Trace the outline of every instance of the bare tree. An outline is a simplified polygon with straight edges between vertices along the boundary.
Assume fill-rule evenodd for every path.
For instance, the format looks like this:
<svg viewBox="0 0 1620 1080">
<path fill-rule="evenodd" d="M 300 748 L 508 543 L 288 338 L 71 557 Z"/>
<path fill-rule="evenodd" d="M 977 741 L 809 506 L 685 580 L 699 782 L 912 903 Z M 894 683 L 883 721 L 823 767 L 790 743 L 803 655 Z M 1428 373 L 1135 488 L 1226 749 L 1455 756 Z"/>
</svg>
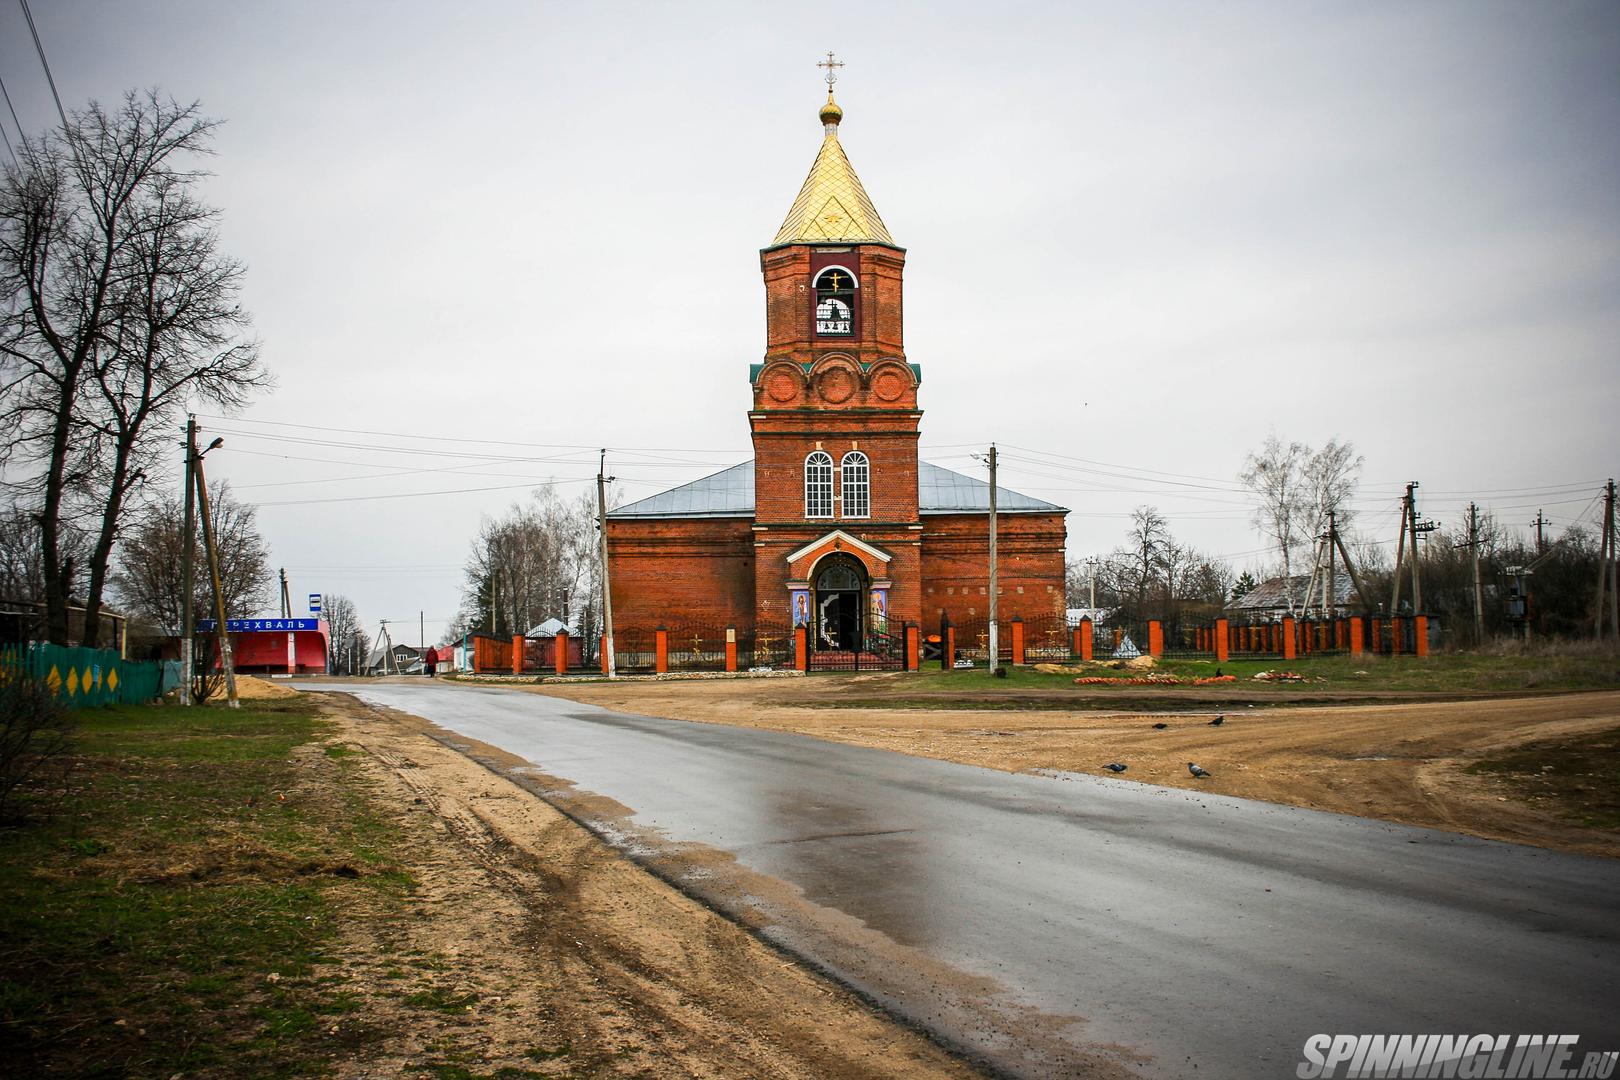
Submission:
<svg viewBox="0 0 1620 1080">
<path fill-rule="evenodd" d="M 114 591 L 129 612 L 170 636 L 181 632 L 183 584 L 183 508 L 178 496 L 165 496 L 146 507 L 121 543 L 111 582 Z M 234 498 L 226 481 L 210 483 L 210 507 L 220 564 L 222 589 L 228 618 L 245 618 L 268 603 L 271 595 L 270 555 L 257 529 L 255 508 Z M 195 611 L 212 611 L 212 591 L 207 576 L 194 566 L 193 601 Z M 200 528 L 195 550 L 201 551 Z"/>
<path fill-rule="evenodd" d="M 1301 470 L 1310 451 L 1299 442 L 1283 443 L 1273 434 L 1268 436 L 1258 453 L 1249 454 L 1239 478 L 1256 496 L 1257 502 L 1254 517 L 1257 528 L 1275 543 L 1282 562 L 1285 600 L 1291 615 L 1297 614 L 1292 585 L 1293 558 L 1299 542 L 1298 528 L 1304 496 Z"/>
<path fill-rule="evenodd" d="M 357 608 L 352 599 L 340 594 L 330 594 L 323 598 L 323 611 L 327 620 L 331 653 L 329 671 L 336 671 L 340 664 L 347 666 L 347 651 L 356 639 L 365 639 L 366 632 Z"/>
<path fill-rule="evenodd" d="M 239 340 L 248 321 L 237 301 L 243 268 L 217 251 L 216 213 L 191 194 L 203 174 L 187 163 L 207 152 L 217 122 L 202 117 L 197 104 L 183 105 L 150 92 L 129 92 L 111 112 L 92 102 L 52 135 L 24 141 L 19 162 L 0 185 L 0 381 L 6 395 L 0 418 L 38 496 L 47 637 L 65 643 L 71 568 L 61 537 L 77 492 L 92 522 L 83 643 L 95 645 L 109 562 L 130 495 L 146 477 L 166 429 L 190 397 L 230 409 L 267 382 L 254 343 Z"/>
<path fill-rule="evenodd" d="M 463 606 L 469 625 L 499 637 L 522 633 L 543 618 L 579 616 L 579 632 L 589 641 L 597 628 L 595 509 L 593 496 L 566 501 L 547 488 L 538 490 L 528 502 L 515 504 L 503 517 L 483 521 L 467 562 Z"/>
</svg>

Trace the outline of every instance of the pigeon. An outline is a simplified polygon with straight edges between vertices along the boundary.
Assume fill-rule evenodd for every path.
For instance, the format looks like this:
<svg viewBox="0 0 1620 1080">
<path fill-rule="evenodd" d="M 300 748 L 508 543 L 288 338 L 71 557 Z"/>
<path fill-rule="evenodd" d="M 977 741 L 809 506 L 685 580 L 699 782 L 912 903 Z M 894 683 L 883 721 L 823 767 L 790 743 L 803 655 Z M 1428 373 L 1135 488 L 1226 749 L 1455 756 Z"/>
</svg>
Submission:
<svg viewBox="0 0 1620 1080">
<path fill-rule="evenodd" d="M 1188 767 L 1192 776 L 1196 778 L 1210 778 L 1212 774 L 1194 762 L 1189 762 Z"/>
<path fill-rule="evenodd" d="M 1162 730 L 1167 729 L 1169 725 L 1163 722 L 1152 724 L 1153 729 L 1158 730 Z"/>
<path fill-rule="evenodd" d="M 1209 722 L 1210 726 L 1220 726 L 1224 723 L 1225 719 L 1224 715 L 1219 715 Z"/>
<path fill-rule="evenodd" d="M 1109 771 L 1117 774 L 1127 771 L 1128 766 L 1124 764 L 1115 762 L 1107 764 L 1102 767 Z"/>
</svg>

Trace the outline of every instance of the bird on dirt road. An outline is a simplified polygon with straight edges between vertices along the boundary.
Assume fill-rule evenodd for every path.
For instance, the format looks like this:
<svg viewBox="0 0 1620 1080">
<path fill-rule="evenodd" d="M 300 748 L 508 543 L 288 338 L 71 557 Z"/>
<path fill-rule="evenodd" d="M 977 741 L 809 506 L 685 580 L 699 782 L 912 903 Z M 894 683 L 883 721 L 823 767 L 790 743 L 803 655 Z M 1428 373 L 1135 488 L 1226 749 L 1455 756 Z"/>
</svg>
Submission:
<svg viewBox="0 0 1620 1080">
<path fill-rule="evenodd" d="M 1168 723 L 1160 722 L 1152 725 L 1153 729 L 1158 730 L 1163 730 L 1168 728 Z"/>
<path fill-rule="evenodd" d="M 1194 762 L 1188 762 L 1189 771 L 1194 778 L 1209 778 L 1213 775 Z"/>
<path fill-rule="evenodd" d="M 1209 722 L 1210 726 L 1220 726 L 1224 724 L 1225 720 L 1224 715 L 1216 715 L 1218 716 Z"/>
<path fill-rule="evenodd" d="M 1107 764 L 1102 767 L 1107 770 L 1116 774 L 1122 773 L 1127 771 L 1128 766 L 1124 764 L 1115 762 Z"/>
</svg>

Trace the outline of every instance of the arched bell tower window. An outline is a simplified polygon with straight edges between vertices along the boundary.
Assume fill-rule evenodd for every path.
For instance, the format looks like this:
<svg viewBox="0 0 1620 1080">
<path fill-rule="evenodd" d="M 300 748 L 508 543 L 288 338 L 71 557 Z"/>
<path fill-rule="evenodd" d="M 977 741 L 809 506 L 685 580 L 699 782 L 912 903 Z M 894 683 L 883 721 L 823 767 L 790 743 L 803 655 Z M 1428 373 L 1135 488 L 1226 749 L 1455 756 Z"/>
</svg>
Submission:
<svg viewBox="0 0 1620 1080">
<path fill-rule="evenodd" d="M 848 270 L 836 266 L 823 269 L 815 279 L 816 308 L 815 312 L 816 332 L 818 336 L 849 337 L 854 336 L 854 313 L 856 280 Z"/>
<path fill-rule="evenodd" d="M 842 516 L 846 518 L 865 518 L 870 516 L 870 469 L 868 457 L 860 451 L 851 451 L 844 455 L 841 461 L 842 481 Z"/>
<path fill-rule="evenodd" d="M 810 518 L 830 518 L 833 514 L 833 461 L 830 455 L 822 451 L 814 451 L 805 459 L 805 517 Z"/>
</svg>

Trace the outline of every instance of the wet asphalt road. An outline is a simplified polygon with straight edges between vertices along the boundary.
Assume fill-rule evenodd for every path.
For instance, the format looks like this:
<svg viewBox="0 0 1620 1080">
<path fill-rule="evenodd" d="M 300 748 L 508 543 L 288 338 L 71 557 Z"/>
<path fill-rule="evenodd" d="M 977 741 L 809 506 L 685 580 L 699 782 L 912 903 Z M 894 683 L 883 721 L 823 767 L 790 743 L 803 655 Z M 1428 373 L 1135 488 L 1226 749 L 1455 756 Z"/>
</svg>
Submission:
<svg viewBox="0 0 1620 1080">
<path fill-rule="evenodd" d="M 780 733 L 638 717 L 535 694 L 423 682 L 334 686 L 526 758 L 542 773 L 619 802 L 635 813 L 632 822 L 673 843 L 697 843 L 733 854 L 741 867 L 790 883 L 818 907 L 851 916 L 899 947 L 893 952 L 835 941 L 837 929 L 798 934 L 786 925 L 777 939 L 950 1042 L 1017 1074 L 1065 1075 L 1074 1065 L 1007 1035 L 1007 1024 L 940 1008 L 927 983 L 888 977 L 910 957 L 996 980 L 1007 990 L 995 1000 L 1082 1019 L 1065 1036 L 1076 1043 L 1119 1043 L 1148 1057 L 1132 1066 L 1145 1077 L 1292 1078 L 1305 1039 L 1319 1033 L 1580 1033 L 1580 1050 L 1620 1049 L 1620 864 L 1373 821 L 1101 778 L 1015 775 Z M 747 902 L 717 886 L 709 899 L 722 909 Z"/>
</svg>

